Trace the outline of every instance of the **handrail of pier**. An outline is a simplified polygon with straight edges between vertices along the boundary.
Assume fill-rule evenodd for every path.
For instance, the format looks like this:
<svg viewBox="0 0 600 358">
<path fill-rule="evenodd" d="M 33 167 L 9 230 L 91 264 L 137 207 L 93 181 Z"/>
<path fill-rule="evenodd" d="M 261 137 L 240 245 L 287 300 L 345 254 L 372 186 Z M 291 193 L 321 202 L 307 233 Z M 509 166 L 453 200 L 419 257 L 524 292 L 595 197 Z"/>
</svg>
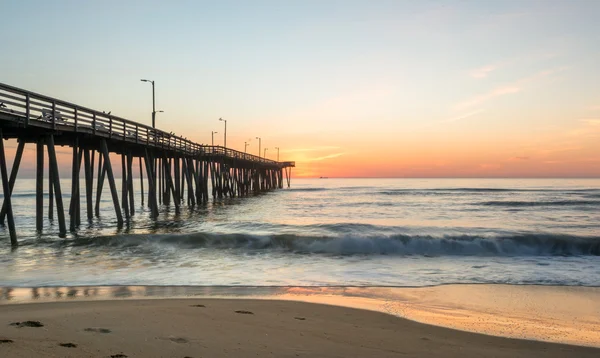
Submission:
<svg viewBox="0 0 600 358">
<path fill-rule="evenodd" d="M 25 126 L 49 127 L 56 130 L 84 133 L 106 137 L 110 139 L 118 139 L 128 142 L 175 151 L 183 155 L 222 156 L 229 158 L 282 166 L 293 166 L 294 162 L 279 162 L 224 147 L 199 144 L 177 135 L 172 132 L 168 133 L 158 129 L 104 112 L 91 109 L 61 100 L 8 85 L 0 83 L 0 113 L 7 113 L 22 120 Z"/>
</svg>

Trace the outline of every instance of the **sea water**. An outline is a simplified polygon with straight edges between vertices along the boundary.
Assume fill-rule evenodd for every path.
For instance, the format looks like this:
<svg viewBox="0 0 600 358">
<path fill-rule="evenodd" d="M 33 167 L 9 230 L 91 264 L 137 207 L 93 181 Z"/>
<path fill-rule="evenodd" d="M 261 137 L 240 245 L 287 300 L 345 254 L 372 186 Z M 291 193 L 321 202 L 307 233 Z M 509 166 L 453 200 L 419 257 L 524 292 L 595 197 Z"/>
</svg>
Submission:
<svg viewBox="0 0 600 358">
<path fill-rule="evenodd" d="M 199 285 L 302 286 L 424 286 L 457 283 L 488 283 L 587 286 L 600 286 L 600 179 L 292 179 L 292 187 L 243 198 L 216 199 L 194 207 L 183 206 L 178 214 L 173 207 L 161 207 L 158 220 L 150 220 L 148 208 L 141 205 L 139 181 L 136 181 L 135 214 L 121 229 L 117 228 L 111 196 L 106 184 L 102 196 L 100 216 L 87 221 L 85 195 L 81 197 L 81 227 L 59 239 L 56 211 L 53 222 L 47 219 L 48 197 L 44 197 L 44 229 L 42 234 L 35 232 L 35 179 L 19 179 L 13 193 L 13 205 L 20 247 L 11 250 L 7 227 L 0 227 L 0 286 L 16 287 L 96 285 Z M 62 181 L 62 188 L 68 228 L 69 181 Z"/>
</svg>

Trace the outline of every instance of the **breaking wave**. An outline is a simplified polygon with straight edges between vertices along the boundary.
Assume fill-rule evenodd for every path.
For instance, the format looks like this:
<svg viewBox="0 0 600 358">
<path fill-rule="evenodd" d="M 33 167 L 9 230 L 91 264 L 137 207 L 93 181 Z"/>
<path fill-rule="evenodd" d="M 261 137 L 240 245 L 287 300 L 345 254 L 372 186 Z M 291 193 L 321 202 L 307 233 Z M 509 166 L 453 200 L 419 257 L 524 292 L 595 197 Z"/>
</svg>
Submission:
<svg viewBox="0 0 600 358">
<path fill-rule="evenodd" d="M 424 235 L 399 235 L 364 237 L 301 236 L 288 234 L 268 235 L 195 233 L 195 234 L 161 235 L 139 235 L 105 236 L 93 238 L 76 238 L 70 244 L 76 246 L 91 246 L 134 247 L 148 245 L 173 245 L 183 249 L 198 249 L 202 248 L 219 249 L 231 249 L 257 251 L 272 250 L 300 254 L 351 255 L 413 255 L 436 256 L 594 256 L 600 256 L 600 237 L 587 237 L 568 235 L 540 234 L 526 234 L 487 236 L 463 235 L 434 236 Z"/>
</svg>

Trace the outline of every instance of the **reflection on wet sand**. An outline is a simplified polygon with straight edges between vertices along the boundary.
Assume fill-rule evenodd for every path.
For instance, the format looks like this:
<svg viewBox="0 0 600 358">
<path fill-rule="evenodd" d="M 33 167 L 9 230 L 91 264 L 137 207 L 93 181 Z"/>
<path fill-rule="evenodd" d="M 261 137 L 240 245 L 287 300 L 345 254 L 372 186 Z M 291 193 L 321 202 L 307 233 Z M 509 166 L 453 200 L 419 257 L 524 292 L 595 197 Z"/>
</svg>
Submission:
<svg viewBox="0 0 600 358">
<path fill-rule="evenodd" d="M 237 286 L 114 286 L 76 287 L 0 288 L 0 304 L 26 303 L 79 300 L 143 299 L 190 298 L 246 298 L 287 300 L 326 304 L 378 311 L 425 323 L 493 335 L 600 347 L 600 288 L 588 287 L 544 286 L 478 285 L 447 285 L 443 286 L 412 288 L 370 287 L 259 287 Z"/>
</svg>

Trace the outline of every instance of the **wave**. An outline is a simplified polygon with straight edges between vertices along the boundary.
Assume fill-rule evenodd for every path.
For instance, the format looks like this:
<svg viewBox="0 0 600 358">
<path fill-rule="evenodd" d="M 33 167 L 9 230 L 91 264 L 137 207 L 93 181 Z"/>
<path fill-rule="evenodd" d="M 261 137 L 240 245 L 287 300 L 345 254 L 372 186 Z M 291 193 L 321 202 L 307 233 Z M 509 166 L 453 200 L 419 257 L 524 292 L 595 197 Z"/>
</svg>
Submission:
<svg viewBox="0 0 600 358">
<path fill-rule="evenodd" d="M 331 189 L 326 188 L 288 188 L 290 189 L 286 189 L 286 191 L 295 192 L 312 192 L 327 191 Z"/>
<path fill-rule="evenodd" d="M 474 203 L 474 205 L 491 206 L 518 207 L 527 207 L 550 206 L 600 206 L 600 200 L 558 200 L 556 201 L 489 201 L 478 203 Z"/>
<path fill-rule="evenodd" d="M 587 237 L 568 235 L 544 234 L 525 234 L 486 236 L 464 235 L 449 235 L 437 237 L 428 235 L 399 235 L 364 237 L 353 237 L 303 236 L 290 234 L 266 235 L 197 233 L 193 234 L 165 235 L 133 235 L 107 236 L 92 238 L 77 238 L 70 243 L 75 246 L 108 246 L 126 248 L 149 245 L 173 245 L 183 249 L 199 249 L 203 248 L 220 249 L 236 249 L 244 251 L 275 251 L 302 254 L 352 255 L 392 255 L 455 256 L 600 256 L 600 237 Z"/>
<path fill-rule="evenodd" d="M 36 197 L 36 193 L 34 192 L 30 193 L 13 193 L 11 194 L 11 198 L 15 198 L 18 197 L 23 198 L 32 197 Z M 4 194 L 0 194 L 0 198 L 4 198 Z M 49 194 L 45 193 L 45 197 L 46 196 Z"/>
<path fill-rule="evenodd" d="M 377 191 L 376 194 L 387 195 L 455 195 L 458 193 L 469 193 L 473 194 L 486 193 L 526 193 L 530 192 L 535 193 L 585 194 L 589 193 L 590 197 L 600 197 L 599 190 L 597 189 L 519 189 L 497 188 L 423 188 L 421 189 L 389 189 Z"/>
</svg>

